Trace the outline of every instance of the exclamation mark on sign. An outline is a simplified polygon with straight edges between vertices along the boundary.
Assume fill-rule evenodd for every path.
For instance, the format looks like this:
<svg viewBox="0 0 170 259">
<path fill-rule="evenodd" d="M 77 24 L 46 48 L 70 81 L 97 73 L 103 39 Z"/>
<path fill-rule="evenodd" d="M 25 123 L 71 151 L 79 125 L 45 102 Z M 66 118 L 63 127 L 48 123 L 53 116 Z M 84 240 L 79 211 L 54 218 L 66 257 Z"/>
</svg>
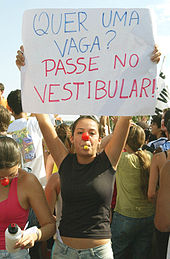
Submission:
<svg viewBox="0 0 170 259">
<path fill-rule="evenodd" d="M 155 93 L 156 80 L 157 79 L 153 79 L 153 84 L 152 93 L 152 97 L 156 96 L 154 95 Z"/>
</svg>

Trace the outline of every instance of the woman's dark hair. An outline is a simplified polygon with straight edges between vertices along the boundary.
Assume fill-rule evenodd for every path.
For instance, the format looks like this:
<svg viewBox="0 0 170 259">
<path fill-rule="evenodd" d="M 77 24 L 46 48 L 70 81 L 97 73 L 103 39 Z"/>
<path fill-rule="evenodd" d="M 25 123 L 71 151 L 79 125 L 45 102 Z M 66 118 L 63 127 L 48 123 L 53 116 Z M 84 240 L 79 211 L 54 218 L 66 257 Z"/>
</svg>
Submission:
<svg viewBox="0 0 170 259">
<path fill-rule="evenodd" d="M 149 177 L 149 172 L 151 161 L 146 151 L 141 149 L 144 143 L 145 139 L 145 133 L 143 129 L 140 126 L 134 125 L 130 127 L 129 136 L 128 134 L 127 142 L 126 142 L 130 148 L 134 151 L 136 156 L 138 156 L 140 164 L 141 170 L 141 188 L 144 195 L 147 196 L 148 185 Z"/>
<path fill-rule="evenodd" d="M 168 109 L 164 114 L 164 124 L 166 128 L 168 123 L 168 122 L 170 118 L 170 109 Z"/>
<path fill-rule="evenodd" d="M 20 151 L 18 145 L 16 141 L 10 137 L 4 136 L 0 136 L 0 169 L 6 168 L 10 168 L 18 164 L 20 164 L 21 160 L 21 156 Z"/>
<path fill-rule="evenodd" d="M 151 120 L 151 124 L 154 123 L 156 123 L 157 127 L 160 128 L 161 128 L 161 124 L 162 116 L 160 115 L 153 115 Z"/>
<path fill-rule="evenodd" d="M 95 116 L 86 115 L 82 115 L 71 125 L 72 137 L 74 134 L 74 132 L 78 122 L 82 119 L 90 119 L 96 122 L 97 126 L 98 126 L 99 136 L 100 138 L 101 134 L 101 130 L 102 132 L 101 127 L 101 126 L 99 122 L 95 117 Z"/>
</svg>

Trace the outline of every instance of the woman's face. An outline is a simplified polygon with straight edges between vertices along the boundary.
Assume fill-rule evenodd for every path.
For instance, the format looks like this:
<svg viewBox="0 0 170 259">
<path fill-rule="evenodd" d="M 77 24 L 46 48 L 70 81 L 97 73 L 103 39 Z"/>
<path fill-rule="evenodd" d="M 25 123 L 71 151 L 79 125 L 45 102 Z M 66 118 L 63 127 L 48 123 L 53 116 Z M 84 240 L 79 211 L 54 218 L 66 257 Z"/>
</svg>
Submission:
<svg viewBox="0 0 170 259">
<path fill-rule="evenodd" d="M 14 178 L 18 176 L 18 165 L 17 165 L 15 166 L 14 166 L 10 168 L 6 168 L 0 169 L 0 183 L 3 185 L 4 180 L 9 179 L 9 182 Z"/>
<path fill-rule="evenodd" d="M 72 138 L 72 142 L 74 145 L 75 153 L 78 153 L 76 154 L 82 156 L 86 156 L 95 157 L 96 156 L 98 144 L 100 143 L 99 132 L 97 123 L 91 119 L 85 118 L 84 119 L 80 119 L 77 124 L 75 129 L 74 134 Z M 82 134 L 84 133 L 88 133 L 89 137 L 89 139 L 87 140 L 83 140 L 82 138 Z M 87 146 L 86 147 L 86 148 L 83 147 Z"/>
<path fill-rule="evenodd" d="M 158 128 L 158 127 L 156 123 L 154 122 L 152 123 L 151 124 L 151 133 L 156 136 L 157 136 L 157 135 L 160 131 L 162 129 Z"/>
</svg>

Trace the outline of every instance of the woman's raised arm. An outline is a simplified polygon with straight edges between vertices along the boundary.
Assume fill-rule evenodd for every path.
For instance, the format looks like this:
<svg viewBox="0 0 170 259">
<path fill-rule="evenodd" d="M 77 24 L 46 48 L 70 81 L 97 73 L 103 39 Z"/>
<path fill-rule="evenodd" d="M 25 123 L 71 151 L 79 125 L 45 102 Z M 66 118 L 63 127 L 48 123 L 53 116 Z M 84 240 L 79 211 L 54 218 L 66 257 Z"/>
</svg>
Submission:
<svg viewBox="0 0 170 259">
<path fill-rule="evenodd" d="M 105 151 L 114 169 L 116 169 L 121 153 L 125 145 L 129 131 L 131 120 L 131 116 L 122 116 L 124 117 L 120 117 L 115 127 L 110 140 L 106 147 L 105 146 Z"/>
</svg>

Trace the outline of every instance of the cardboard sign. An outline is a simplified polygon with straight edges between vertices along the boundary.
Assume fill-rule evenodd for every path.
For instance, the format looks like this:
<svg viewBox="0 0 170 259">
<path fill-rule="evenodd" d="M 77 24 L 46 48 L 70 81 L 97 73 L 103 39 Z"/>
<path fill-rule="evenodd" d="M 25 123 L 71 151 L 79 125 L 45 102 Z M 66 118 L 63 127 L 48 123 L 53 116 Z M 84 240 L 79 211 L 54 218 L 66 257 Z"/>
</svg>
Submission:
<svg viewBox="0 0 170 259">
<path fill-rule="evenodd" d="M 150 59 L 154 46 L 154 41 L 152 21 L 149 9 L 35 9 L 33 10 L 28 10 L 24 13 L 22 34 L 26 64 L 22 70 L 22 87 L 23 109 L 28 112 L 68 114 L 123 115 L 135 115 L 154 114 L 156 97 L 156 66 Z"/>
</svg>

